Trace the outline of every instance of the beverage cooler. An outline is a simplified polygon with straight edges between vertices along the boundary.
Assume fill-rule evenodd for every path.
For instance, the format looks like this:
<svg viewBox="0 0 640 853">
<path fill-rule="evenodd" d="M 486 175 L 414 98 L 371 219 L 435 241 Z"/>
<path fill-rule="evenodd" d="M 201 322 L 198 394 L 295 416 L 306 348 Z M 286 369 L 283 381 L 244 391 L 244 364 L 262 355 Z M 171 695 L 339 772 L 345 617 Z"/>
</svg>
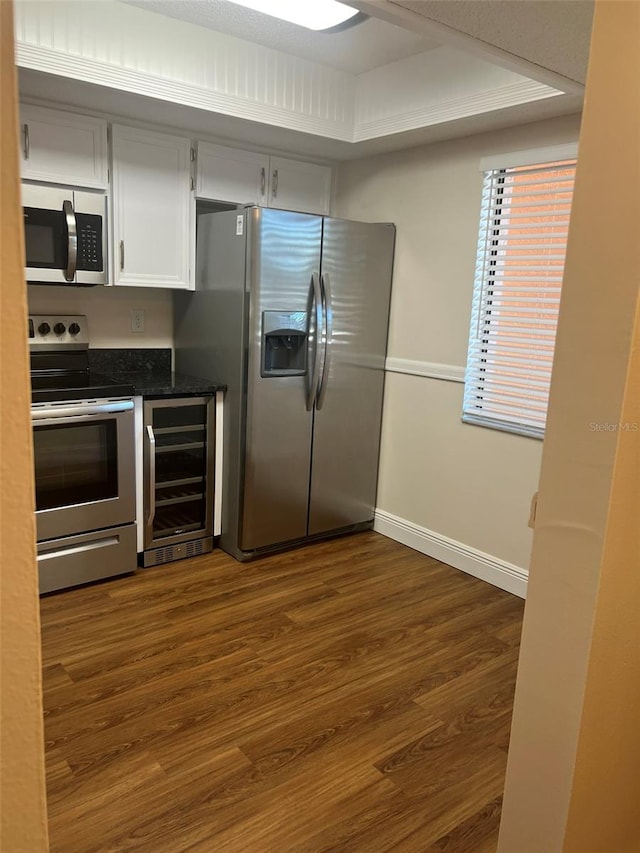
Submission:
<svg viewBox="0 0 640 853">
<path fill-rule="evenodd" d="M 214 528 L 215 420 L 214 396 L 144 400 L 144 543 L 143 566 L 152 566 L 211 551 Z"/>
</svg>

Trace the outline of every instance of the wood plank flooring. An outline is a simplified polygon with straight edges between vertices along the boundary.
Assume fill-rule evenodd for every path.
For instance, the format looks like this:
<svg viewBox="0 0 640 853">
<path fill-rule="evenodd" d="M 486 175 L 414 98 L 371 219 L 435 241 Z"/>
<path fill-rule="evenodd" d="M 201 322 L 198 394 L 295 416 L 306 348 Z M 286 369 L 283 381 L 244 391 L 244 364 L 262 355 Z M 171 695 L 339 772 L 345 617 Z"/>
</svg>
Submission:
<svg viewBox="0 0 640 853">
<path fill-rule="evenodd" d="M 237 563 L 222 552 L 141 571 L 137 575 L 46 597 L 41 600 L 47 773 L 51 850 L 58 853 L 110 851 L 269 853 L 317 853 L 335 851 L 434 853 L 487 853 L 496 849 L 523 604 L 520 600 L 372 532 L 347 537 L 246 564 Z"/>
</svg>

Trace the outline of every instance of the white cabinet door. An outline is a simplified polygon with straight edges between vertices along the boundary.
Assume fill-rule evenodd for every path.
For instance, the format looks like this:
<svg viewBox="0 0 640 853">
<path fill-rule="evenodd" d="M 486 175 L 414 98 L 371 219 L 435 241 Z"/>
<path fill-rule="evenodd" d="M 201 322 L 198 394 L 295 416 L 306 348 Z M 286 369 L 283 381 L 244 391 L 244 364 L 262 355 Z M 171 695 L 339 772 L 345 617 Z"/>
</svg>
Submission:
<svg viewBox="0 0 640 853">
<path fill-rule="evenodd" d="M 112 131 L 113 161 L 113 216 L 114 284 L 121 285 L 191 289 L 190 273 L 191 245 L 195 203 L 190 185 L 190 140 L 138 129 L 114 125 Z"/>
<path fill-rule="evenodd" d="M 198 143 L 196 192 L 197 198 L 240 204 L 265 204 L 267 199 L 267 191 L 269 168 L 269 157 L 265 155 L 203 142 Z"/>
<path fill-rule="evenodd" d="M 330 167 L 307 163 L 272 156 L 270 160 L 270 185 L 269 206 L 293 211 L 323 214 L 329 214 L 332 173 Z"/>
<path fill-rule="evenodd" d="M 208 143 L 200 142 L 198 146 L 196 191 L 197 198 L 239 204 L 263 204 L 277 208 L 310 213 L 329 214 L 332 173 L 331 167 L 296 161 Z"/>
<path fill-rule="evenodd" d="M 28 105 L 22 105 L 20 130 L 21 174 L 23 179 L 82 187 L 103 189 L 107 187 L 107 124 L 104 120 Z"/>
</svg>

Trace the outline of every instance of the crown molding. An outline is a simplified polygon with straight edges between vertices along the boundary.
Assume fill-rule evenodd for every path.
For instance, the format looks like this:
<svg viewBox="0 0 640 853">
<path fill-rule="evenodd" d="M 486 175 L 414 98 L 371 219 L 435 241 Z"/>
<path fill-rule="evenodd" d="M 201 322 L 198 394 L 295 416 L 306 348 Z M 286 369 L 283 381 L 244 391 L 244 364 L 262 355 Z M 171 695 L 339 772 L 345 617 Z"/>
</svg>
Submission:
<svg viewBox="0 0 640 853">
<path fill-rule="evenodd" d="M 534 81 L 523 81 L 504 86 L 494 90 L 458 98 L 442 103 L 427 105 L 419 109 L 408 111 L 369 121 L 356 122 L 353 141 L 358 142 L 428 126 L 457 120 L 471 116 L 524 104 L 564 94 Z"/>
<path fill-rule="evenodd" d="M 353 142 L 353 123 L 326 120 L 274 105 L 241 98 L 236 95 L 225 94 L 174 79 L 168 79 L 79 56 L 72 56 L 47 48 L 18 43 L 16 47 L 16 63 L 25 68 L 92 83 L 166 101 L 261 123 L 271 124 L 342 141 Z"/>
</svg>

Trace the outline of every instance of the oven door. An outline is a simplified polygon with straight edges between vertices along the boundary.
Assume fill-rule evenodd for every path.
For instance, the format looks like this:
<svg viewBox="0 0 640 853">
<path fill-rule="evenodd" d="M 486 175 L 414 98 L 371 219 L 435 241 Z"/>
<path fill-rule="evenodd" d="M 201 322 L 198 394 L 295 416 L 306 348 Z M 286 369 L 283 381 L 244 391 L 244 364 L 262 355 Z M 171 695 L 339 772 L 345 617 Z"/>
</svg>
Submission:
<svg viewBox="0 0 640 853">
<path fill-rule="evenodd" d="M 37 537 L 41 541 L 102 529 L 133 522 L 135 518 L 135 446 L 133 401 L 129 399 L 35 405 L 32 409 L 34 445 Z"/>
</svg>

